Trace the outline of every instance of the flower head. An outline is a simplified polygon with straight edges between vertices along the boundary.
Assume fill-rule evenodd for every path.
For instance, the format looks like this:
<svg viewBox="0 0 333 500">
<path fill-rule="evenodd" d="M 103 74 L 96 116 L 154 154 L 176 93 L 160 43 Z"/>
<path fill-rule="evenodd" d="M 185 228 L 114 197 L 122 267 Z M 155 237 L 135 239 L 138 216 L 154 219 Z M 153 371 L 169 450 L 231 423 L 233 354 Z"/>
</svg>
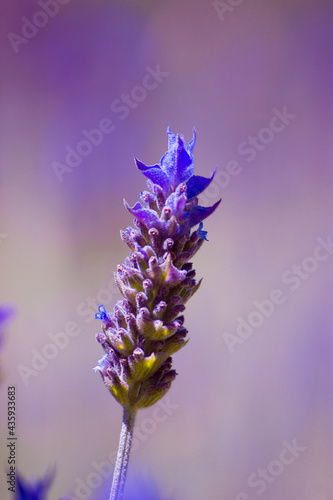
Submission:
<svg viewBox="0 0 333 500">
<path fill-rule="evenodd" d="M 168 137 L 168 151 L 162 156 L 160 164 L 161 165 L 147 166 L 138 160 L 136 162 L 139 169 L 143 174 L 155 184 L 161 187 L 166 195 L 173 189 L 174 191 L 179 184 L 187 181 L 193 174 L 194 169 L 192 152 L 195 144 L 196 137 L 195 130 L 193 130 L 193 137 L 187 147 L 182 136 L 175 136 L 168 127 L 167 131 Z"/>
<path fill-rule="evenodd" d="M 31 481 L 24 479 L 21 475 L 17 473 L 16 478 L 16 491 L 15 500 L 46 500 L 47 498 L 48 491 L 52 483 L 54 476 L 54 471 L 49 470 L 43 478 Z"/>
<path fill-rule="evenodd" d="M 0 351 L 3 345 L 4 334 L 3 333 L 8 324 L 14 316 L 15 312 L 13 307 L 1 305 L 0 308 Z M 1 364 L 0 366 L 0 379 L 1 377 Z"/>
<path fill-rule="evenodd" d="M 6 306 L 2 305 L 0 307 L 0 333 L 2 332 L 14 315 L 14 308 L 10 306 Z"/>
<path fill-rule="evenodd" d="M 215 173 L 209 178 L 194 175 L 193 152 L 196 136 L 194 130 L 192 139 L 187 146 L 182 136 L 173 134 L 168 127 L 168 151 L 163 155 L 159 164 L 148 166 L 136 159 L 137 168 L 148 178 L 148 191 L 141 192 L 141 200 L 132 207 L 125 202 L 126 207 L 134 217 L 135 228 L 129 227 L 121 233 L 121 237 L 131 250 L 130 254 L 118 268 L 114 277 L 123 297 L 115 306 L 112 313 L 107 313 L 102 304 L 95 317 L 103 322 L 103 332 L 96 335 L 105 352 L 95 369 L 100 372 L 105 384 L 118 402 L 126 408 L 138 409 L 152 405 L 166 393 L 177 374 L 172 368 L 172 355 L 186 344 L 187 330 L 183 327 L 185 304 L 199 287 L 190 260 L 207 238 L 202 221 L 215 211 L 221 200 L 210 207 L 199 206 L 197 197 L 211 182 Z M 199 224 L 196 230 L 191 229 Z"/>
<path fill-rule="evenodd" d="M 216 209 L 220 201 L 211 207 L 204 207 L 198 206 L 197 196 L 206 189 L 214 177 L 216 169 L 210 178 L 193 175 L 194 167 L 192 154 L 196 137 L 195 130 L 193 130 L 193 138 L 187 146 L 182 136 L 175 136 L 168 127 L 167 133 L 169 137 L 169 149 L 162 157 L 159 165 L 147 166 L 136 159 L 137 168 L 149 179 L 148 186 L 154 194 L 145 192 L 141 194 L 142 200 L 146 202 L 148 206 L 144 208 L 139 202 L 132 207 L 125 203 L 129 211 L 147 227 L 155 227 L 165 233 L 165 222 L 172 219 L 177 222 L 175 229 L 177 237 L 187 232 L 194 226 L 201 222 Z"/>
</svg>

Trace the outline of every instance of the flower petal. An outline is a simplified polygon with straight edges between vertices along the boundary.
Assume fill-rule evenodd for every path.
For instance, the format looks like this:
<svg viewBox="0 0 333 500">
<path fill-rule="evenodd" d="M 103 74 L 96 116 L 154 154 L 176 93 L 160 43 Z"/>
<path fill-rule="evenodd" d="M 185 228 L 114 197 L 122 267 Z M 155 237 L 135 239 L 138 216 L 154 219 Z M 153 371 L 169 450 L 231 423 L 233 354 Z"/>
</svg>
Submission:
<svg viewBox="0 0 333 500">
<path fill-rule="evenodd" d="M 20 473 L 16 473 L 16 493 L 15 498 L 19 500 L 25 500 L 34 499 L 39 500 L 46 499 L 47 493 L 53 481 L 55 474 L 55 470 L 49 468 L 44 477 L 40 479 L 36 479 L 32 481 L 26 480 Z"/>
<path fill-rule="evenodd" d="M 108 354 L 104 354 L 103 356 L 98 362 L 97 366 L 96 366 L 92 369 L 96 372 L 99 371 L 102 375 L 106 376 L 107 374 L 107 369 L 108 369 L 112 368 L 112 364 L 109 358 Z"/>
<path fill-rule="evenodd" d="M 155 184 L 161 187 L 166 194 L 169 192 L 170 184 L 168 178 L 165 172 L 161 169 L 159 165 L 147 166 L 139 160 L 135 158 L 135 161 L 138 169 L 150 180 Z"/>
<path fill-rule="evenodd" d="M 13 307 L 9 306 L 1 305 L 0 308 L 0 330 L 5 327 L 8 323 L 13 317 L 15 313 L 15 309 Z"/>
<path fill-rule="evenodd" d="M 167 176 L 174 189 L 181 183 L 186 181 L 193 173 L 194 169 L 192 152 L 194 145 L 193 138 L 191 142 L 190 151 L 187 150 L 184 140 L 179 135 L 175 136 L 174 135 L 168 127 L 167 132 L 169 136 L 169 149 L 163 156 L 161 159 L 161 167 Z"/>
<path fill-rule="evenodd" d="M 173 265 L 172 258 L 170 252 L 168 252 L 162 264 L 158 265 L 162 271 L 163 279 L 163 283 L 173 287 L 177 285 L 183 281 L 186 277 L 187 272 L 184 270 L 180 270 Z"/>
<path fill-rule="evenodd" d="M 168 136 L 168 149 L 170 150 L 175 146 L 176 138 L 175 134 L 171 131 L 170 127 L 168 125 L 167 130 L 167 132 L 166 132 Z"/>
<path fill-rule="evenodd" d="M 206 207 L 198 206 L 195 207 L 189 211 L 189 216 L 187 220 L 187 226 L 192 227 L 198 224 L 206 218 L 213 213 L 220 203 L 221 199 L 220 200 L 210 207 Z"/>
<path fill-rule="evenodd" d="M 125 206 L 133 216 L 140 220 L 147 228 L 155 227 L 159 226 L 159 218 L 157 212 L 153 210 L 145 208 L 138 202 L 131 208 L 125 199 L 124 201 Z"/>
<path fill-rule="evenodd" d="M 207 238 L 207 236 L 208 232 L 204 230 L 203 229 L 203 224 L 204 223 L 200 222 L 199 227 L 197 231 L 198 232 L 198 236 L 202 239 L 207 240 L 205 241 L 210 241 Z"/>
<path fill-rule="evenodd" d="M 216 172 L 216 167 L 211 177 L 207 178 L 200 176 L 193 175 L 187 182 L 186 184 L 187 190 L 186 194 L 188 200 L 196 196 L 197 196 L 207 188 L 213 179 Z"/>
<path fill-rule="evenodd" d="M 191 155 L 192 155 L 196 140 L 196 130 L 197 129 L 193 128 L 193 136 L 191 140 L 188 144 L 187 149 Z"/>
</svg>

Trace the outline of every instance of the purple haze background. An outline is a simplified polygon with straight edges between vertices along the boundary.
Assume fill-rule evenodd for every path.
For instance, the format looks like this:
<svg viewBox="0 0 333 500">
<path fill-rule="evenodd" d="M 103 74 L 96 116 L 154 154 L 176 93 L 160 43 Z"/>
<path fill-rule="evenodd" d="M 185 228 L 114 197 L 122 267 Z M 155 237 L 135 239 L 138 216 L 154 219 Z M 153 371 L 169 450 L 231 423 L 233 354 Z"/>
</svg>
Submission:
<svg viewBox="0 0 333 500">
<path fill-rule="evenodd" d="M 120 295 L 108 289 L 115 268 L 129 253 L 118 232 L 133 222 L 123 205 L 124 196 L 132 206 L 147 184 L 132 162 L 134 155 L 147 164 L 157 163 L 167 148 L 166 126 L 190 139 L 195 125 L 198 138 L 194 153 L 197 174 L 209 176 L 215 165 L 224 173 L 230 160 L 238 161 L 239 174 L 210 189 L 207 204 L 224 198 L 221 207 L 204 225 L 209 240 L 194 259 L 198 277 L 205 277 L 201 289 L 188 304 L 185 318 L 191 341 L 173 360 L 179 374 L 169 394 L 169 407 L 156 417 L 153 408 L 140 412 L 138 426 L 142 438 L 130 461 L 129 482 L 137 477 L 158 489 L 161 500 L 252 500 L 260 496 L 270 500 L 331 500 L 333 447 L 332 414 L 332 254 L 292 290 L 286 273 L 304 261 L 310 268 L 318 237 L 325 240 L 332 233 L 333 85 L 332 52 L 332 3 L 328 1 L 244 1 L 219 17 L 213 3 L 202 0 L 139 1 L 71 0 L 15 53 L 7 34 L 21 34 L 23 15 L 30 19 L 41 8 L 36 1 L 14 0 L 2 8 L 1 149 L 1 262 L 2 288 L 0 302 L 14 304 L 18 312 L 6 335 L 2 358 L 4 379 L 0 391 L 5 403 L 7 386 L 17 384 L 18 467 L 23 475 L 43 475 L 48 465 L 56 464 L 57 475 L 49 499 L 57 499 L 65 493 L 75 496 L 77 481 L 93 481 L 94 463 L 104 462 L 117 447 L 122 412 L 92 369 L 103 352 L 93 338 L 100 325 L 92 317 L 88 297 L 111 308 Z M 83 138 L 82 129 L 94 130 L 104 117 L 112 120 L 114 128 L 71 173 L 64 173 L 60 183 L 51 164 L 56 161 L 65 163 L 65 146 L 75 147 Z M 286 299 L 231 353 L 224 334 L 235 334 L 239 316 L 245 320 L 256 308 L 253 302 L 266 300 L 277 287 Z M 122 120 L 110 107 L 113 102 L 142 84 L 148 67 L 157 67 L 168 75 Z M 81 331 L 39 371 L 23 380 L 18 367 L 30 367 L 35 352 L 42 353 L 52 334 L 62 332 L 73 321 Z M 251 160 L 238 149 L 243 141 L 267 127 L 276 108 L 296 116 Z M 268 466 L 277 472 L 261 496 L 247 483 L 249 476 Z M 306 448 L 288 466 L 270 465 L 279 458 L 285 440 Z M 88 498 L 104 498 L 111 481 L 108 477 Z M 0 488 L 1 498 L 9 498 L 4 479 Z M 7 450 L 1 445 L 1 464 L 6 464 Z M 6 422 L 6 404 L 1 405 L 1 420 Z"/>
</svg>

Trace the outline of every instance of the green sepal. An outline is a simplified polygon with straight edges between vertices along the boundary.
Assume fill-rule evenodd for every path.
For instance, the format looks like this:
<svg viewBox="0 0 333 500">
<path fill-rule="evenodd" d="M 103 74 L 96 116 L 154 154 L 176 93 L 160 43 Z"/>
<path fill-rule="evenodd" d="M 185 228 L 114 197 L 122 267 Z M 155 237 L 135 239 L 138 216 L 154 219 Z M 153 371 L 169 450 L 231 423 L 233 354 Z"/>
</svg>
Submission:
<svg viewBox="0 0 333 500">
<path fill-rule="evenodd" d="M 183 339 L 173 339 L 172 337 L 166 341 L 163 348 L 163 353 L 168 357 L 172 355 L 186 345 L 187 343 L 190 339 L 185 340 Z"/>
<path fill-rule="evenodd" d="M 149 387 L 145 392 L 143 396 L 141 397 L 136 405 L 137 408 L 145 408 L 149 407 L 153 405 L 158 401 L 166 394 L 169 389 L 171 385 L 170 383 L 161 383 L 156 386 L 152 387 Z"/>
<path fill-rule="evenodd" d="M 156 340 L 163 340 L 173 335 L 176 330 L 175 328 L 170 328 L 163 324 L 163 321 L 159 320 L 155 320 L 154 322 L 155 330 L 150 339 L 155 341 Z"/>
<path fill-rule="evenodd" d="M 161 363 L 161 359 L 155 355 L 154 351 L 149 357 L 146 357 L 141 360 L 133 360 L 130 364 L 131 375 L 135 381 L 142 381 L 148 378 L 160 367 Z"/>
<path fill-rule="evenodd" d="M 202 282 L 202 277 L 197 284 L 191 289 L 189 290 L 185 288 L 181 291 L 179 295 L 182 297 L 182 303 L 185 304 L 196 292 L 199 288 Z"/>
<path fill-rule="evenodd" d="M 124 407 L 128 406 L 128 393 L 129 389 L 128 385 L 119 381 L 119 383 L 117 380 L 117 382 L 106 384 L 110 392 L 120 404 Z"/>
<path fill-rule="evenodd" d="M 118 336 L 112 335 L 108 335 L 107 331 L 106 334 L 110 343 L 115 350 L 119 353 L 126 356 L 129 356 L 132 352 L 135 346 L 134 342 L 133 341 L 129 334 L 126 332 L 123 333 L 121 338 Z"/>
</svg>

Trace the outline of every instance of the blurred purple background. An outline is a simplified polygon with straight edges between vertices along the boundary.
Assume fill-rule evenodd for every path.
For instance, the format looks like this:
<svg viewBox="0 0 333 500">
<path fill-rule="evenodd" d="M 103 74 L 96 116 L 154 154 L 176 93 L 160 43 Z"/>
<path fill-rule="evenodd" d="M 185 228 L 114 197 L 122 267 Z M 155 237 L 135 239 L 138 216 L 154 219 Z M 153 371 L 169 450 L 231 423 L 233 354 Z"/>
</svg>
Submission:
<svg viewBox="0 0 333 500">
<path fill-rule="evenodd" d="M 92 319 L 96 303 L 103 303 L 110 309 L 120 297 L 113 285 L 113 270 L 129 253 L 118 233 L 133 221 L 123 206 L 123 197 L 134 205 L 146 183 L 133 164 L 134 155 L 147 164 L 157 163 L 167 148 L 166 126 L 190 139 L 193 125 L 197 131 L 195 154 L 196 173 L 207 177 L 217 164 L 220 174 L 203 201 L 210 205 L 222 196 L 222 207 L 204 224 L 209 240 L 194 260 L 198 276 L 205 277 L 201 289 L 188 304 L 185 321 L 192 341 L 173 360 L 179 375 L 158 414 L 153 407 L 139 414 L 137 444 L 130 460 L 129 485 L 139 477 L 147 500 L 149 484 L 160 500 L 252 500 L 259 497 L 271 500 L 332 500 L 331 466 L 333 458 L 332 399 L 332 248 L 318 245 L 332 234 L 333 84 L 332 53 L 332 2 L 299 0 L 224 2 L 229 8 L 223 12 L 222 3 L 200 0 L 143 1 L 73 0 L 61 3 L 13 0 L 1 9 L 1 141 L 0 208 L 1 302 L 15 305 L 18 313 L 7 332 L 1 357 L 3 368 L 1 422 L 6 422 L 6 386 L 17 384 L 18 467 L 22 474 L 40 476 L 54 463 L 58 472 L 49 499 L 54 500 L 67 493 L 76 498 L 106 498 L 111 479 L 95 469 L 117 449 L 122 412 L 92 369 L 103 352 L 93 338 L 100 325 Z M 288 455 L 289 463 L 281 463 L 286 443 L 296 442 L 302 450 Z M 74 168 L 66 166 L 67 147 L 81 151 Z M 280 304 L 266 303 L 267 318 L 257 311 L 279 288 Z M 239 323 L 249 319 L 258 326 L 243 327 L 247 339 L 236 334 Z M 90 136 L 96 144 L 80 142 L 101 124 L 108 131 Z M 10 498 L 2 473 L 0 498 Z M 6 465 L 7 451 L 3 443 L 0 452 L 2 466 Z M 259 468 L 267 469 L 268 479 L 259 478 Z M 284 112 L 284 121 L 271 119 Z M 226 174 L 234 165 L 236 176 Z"/>
</svg>

